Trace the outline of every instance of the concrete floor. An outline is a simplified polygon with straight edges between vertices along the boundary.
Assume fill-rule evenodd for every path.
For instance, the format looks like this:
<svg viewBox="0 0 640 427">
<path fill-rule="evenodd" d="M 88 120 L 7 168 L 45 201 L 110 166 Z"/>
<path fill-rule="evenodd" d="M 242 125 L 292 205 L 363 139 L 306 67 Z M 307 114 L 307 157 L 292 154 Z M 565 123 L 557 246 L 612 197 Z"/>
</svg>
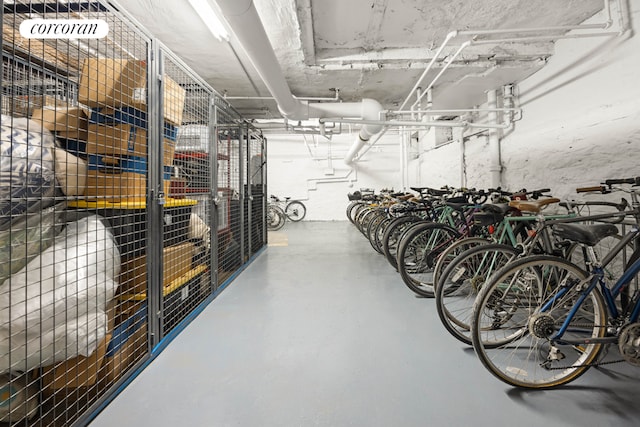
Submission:
<svg viewBox="0 0 640 427">
<path fill-rule="evenodd" d="M 553 391 L 533 392 L 510 388 L 494 378 L 481 365 L 472 351 L 449 336 L 438 320 L 433 300 L 415 298 L 383 257 L 375 253 L 363 236 L 348 222 L 306 222 L 288 225 L 269 240 L 273 243 L 156 358 L 93 422 L 91 426 L 392 426 L 637 426 L 640 422 L 640 370 L 622 362 L 591 370 L 568 386 Z"/>
</svg>

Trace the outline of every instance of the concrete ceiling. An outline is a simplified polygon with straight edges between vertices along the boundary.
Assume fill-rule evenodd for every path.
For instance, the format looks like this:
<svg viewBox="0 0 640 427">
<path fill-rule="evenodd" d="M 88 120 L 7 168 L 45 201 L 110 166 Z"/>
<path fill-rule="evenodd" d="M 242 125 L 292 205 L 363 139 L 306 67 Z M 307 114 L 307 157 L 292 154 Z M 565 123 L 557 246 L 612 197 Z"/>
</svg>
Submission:
<svg viewBox="0 0 640 427">
<path fill-rule="evenodd" d="M 565 26 L 579 24 L 602 9 L 604 0 L 274 0 L 253 0 L 292 92 L 297 97 L 333 97 L 337 88 L 342 101 L 357 101 L 365 97 L 377 99 L 386 109 L 395 110 L 401 105 L 448 34 L 454 30 L 485 30 Z M 213 37 L 187 0 L 118 0 L 121 6 L 218 91 L 229 96 L 229 102 L 247 118 L 267 119 L 281 117 L 273 100 L 238 100 L 230 97 L 269 97 L 269 93 L 233 35 L 228 43 L 219 41 Z M 485 91 L 510 83 L 516 83 L 539 70 L 553 53 L 553 41 L 472 45 L 464 50 L 438 80 L 433 89 L 434 108 L 468 108 L 485 102 Z M 426 87 L 441 70 L 445 62 L 469 37 L 458 36 L 447 45 L 422 85 Z"/>
</svg>

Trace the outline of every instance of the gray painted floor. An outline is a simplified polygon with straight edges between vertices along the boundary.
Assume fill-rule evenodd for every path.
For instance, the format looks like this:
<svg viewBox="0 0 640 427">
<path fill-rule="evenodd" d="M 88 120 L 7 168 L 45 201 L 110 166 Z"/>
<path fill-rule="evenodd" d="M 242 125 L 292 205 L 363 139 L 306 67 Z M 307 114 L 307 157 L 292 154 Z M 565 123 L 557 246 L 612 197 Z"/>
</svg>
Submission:
<svg viewBox="0 0 640 427">
<path fill-rule="evenodd" d="M 390 266 L 349 222 L 306 222 L 286 225 L 281 234 L 271 237 L 271 245 L 158 356 L 93 422 L 91 427 L 110 426 L 507 426 L 640 426 L 640 369 L 621 363 L 593 369 L 567 387 L 551 391 L 533 392 L 513 389 L 496 380 L 481 365 L 472 351 L 449 336 L 439 323 L 433 300 L 415 298 Z"/>
</svg>

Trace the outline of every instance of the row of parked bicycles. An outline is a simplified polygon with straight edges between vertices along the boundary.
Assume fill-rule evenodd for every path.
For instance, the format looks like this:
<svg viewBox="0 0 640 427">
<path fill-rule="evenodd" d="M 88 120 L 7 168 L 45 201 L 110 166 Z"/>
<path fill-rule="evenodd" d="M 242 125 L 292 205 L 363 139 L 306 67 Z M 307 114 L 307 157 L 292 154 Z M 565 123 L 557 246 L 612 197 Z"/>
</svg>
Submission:
<svg viewBox="0 0 640 427">
<path fill-rule="evenodd" d="M 594 194 L 627 193 L 617 201 L 604 200 L 564 201 L 550 196 L 550 189 L 511 192 L 500 189 L 412 188 L 409 193 L 363 190 L 349 195 L 348 218 L 400 275 L 404 284 L 418 296 L 435 298 L 438 317 L 447 331 L 459 341 L 472 346 L 484 366 L 497 378 L 513 386 L 536 389 L 557 387 L 576 379 L 592 366 L 624 361 L 640 367 L 640 288 L 637 281 L 640 268 L 640 177 L 623 179 L 610 179 L 598 186 L 579 188 L 577 192 Z M 612 345 L 618 348 L 619 354 L 607 356 Z"/>
</svg>

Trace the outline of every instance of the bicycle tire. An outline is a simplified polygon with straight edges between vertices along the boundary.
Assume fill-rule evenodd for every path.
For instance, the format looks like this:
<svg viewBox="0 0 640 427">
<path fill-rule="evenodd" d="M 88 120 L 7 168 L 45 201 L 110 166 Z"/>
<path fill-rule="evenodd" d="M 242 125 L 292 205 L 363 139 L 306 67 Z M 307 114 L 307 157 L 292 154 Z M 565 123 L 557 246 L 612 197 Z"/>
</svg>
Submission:
<svg viewBox="0 0 640 427">
<path fill-rule="evenodd" d="M 415 293 L 424 297 L 434 297 L 433 272 L 437 258 L 442 252 L 460 237 L 460 233 L 455 229 L 447 225 L 436 223 L 425 223 L 412 227 L 404 236 L 398 247 L 397 260 L 398 269 L 404 283 Z"/>
<path fill-rule="evenodd" d="M 306 215 L 306 206 L 300 201 L 295 200 L 289 202 L 286 206 L 284 211 L 287 216 L 287 218 L 293 222 L 298 222 L 304 219 Z"/>
<path fill-rule="evenodd" d="M 267 226 L 268 230 L 272 231 L 276 231 L 281 229 L 285 225 L 286 219 L 286 215 L 283 210 L 279 207 L 274 205 L 269 205 L 267 209 Z"/>
<path fill-rule="evenodd" d="M 435 290 L 435 298 L 438 317 L 447 331 L 455 338 L 467 345 L 472 345 L 470 330 L 470 326 L 473 309 L 473 304 L 478 293 L 493 273 L 520 254 L 520 251 L 512 246 L 500 244 L 484 244 L 472 247 L 460 253 L 455 259 L 450 262 L 445 270 L 441 275 Z"/>
<path fill-rule="evenodd" d="M 481 362 L 495 377 L 512 386 L 533 389 L 549 389 L 565 384 L 581 376 L 596 359 L 602 347 L 601 343 L 586 343 L 568 346 L 551 339 L 580 295 L 581 287 L 576 285 L 587 280 L 588 274 L 579 267 L 561 258 L 543 255 L 526 257 L 515 261 L 497 272 L 481 291 L 474 304 L 471 326 L 472 344 Z M 595 288 L 579 308 L 563 338 L 579 341 L 603 337 L 608 326 L 603 298 Z M 540 314 L 541 304 L 565 289 L 562 285 L 568 285 L 566 294 L 553 303 L 548 311 Z"/>
<path fill-rule="evenodd" d="M 397 218 L 390 223 L 384 233 L 382 240 L 382 246 L 385 257 L 392 267 L 397 270 L 397 265 L 396 256 L 397 248 L 402 232 L 406 229 L 418 222 L 425 222 L 422 218 L 415 216 L 405 216 Z"/>
<path fill-rule="evenodd" d="M 387 219 L 386 213 L 380 210 L 375 216 L 369 223 L 365 234 L 368 239 L 370 244 L 375 251 L 379 252 L 379 250 L 376 246 L 375 241 L 375 233 L 378 227 L 383 221 Z"/>
<path fill-rule="evenodd" d="M 390 218 L 388 217 L 383 220 L 376 228 L 374 232 L 373 245 L 374 249 L 381 254 L 384 255 L 384 252 L 382 244 L 382 239 L 387 227 L 395 218 Z"/>
<path fill-rule="evenodd" d="M 439 257 L 434 268 L 433 278 L 434 282 L 434 287 L 437 288 L 439 281 L 439 277 L 453 259 L 466 250 L 477 245 L 489 244 L 493 241 L 483 237 L 467 237 L 456 242 L 443 251 Z"/>
</svg>

